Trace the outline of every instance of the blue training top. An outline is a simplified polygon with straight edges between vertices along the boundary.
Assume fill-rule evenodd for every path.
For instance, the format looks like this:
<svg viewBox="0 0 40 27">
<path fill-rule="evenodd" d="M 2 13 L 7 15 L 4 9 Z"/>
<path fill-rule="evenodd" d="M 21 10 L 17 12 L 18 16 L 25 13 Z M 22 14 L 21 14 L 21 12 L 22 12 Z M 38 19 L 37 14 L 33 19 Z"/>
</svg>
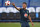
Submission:
<svg viewBox="0 0 40 27">
<path fill-rule="evenodd" d="M 18 11 L 20 11 L 21 17 L 20 22 L 28 22 L 27 19 L 28 21 L 29 11 L 30 10 L 25 10 L 22 8 Z"/>
</svg>

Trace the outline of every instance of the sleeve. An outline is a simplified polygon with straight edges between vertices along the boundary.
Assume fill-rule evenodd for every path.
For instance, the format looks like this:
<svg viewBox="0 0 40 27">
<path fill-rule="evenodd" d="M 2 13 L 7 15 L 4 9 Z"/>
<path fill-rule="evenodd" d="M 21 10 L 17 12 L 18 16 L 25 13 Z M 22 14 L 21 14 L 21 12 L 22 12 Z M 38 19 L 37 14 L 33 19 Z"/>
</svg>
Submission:
<svg viewBox="0 0 40 27">
<path fill-rule="evenodd" d="M 29 15 L 29 10 L 28 12 L 28 17 Z"/>
<path fill-rule="evenodd" d="M 22 9 L 21 7 L 19 11 L 23 10 Z"/>
</svg>

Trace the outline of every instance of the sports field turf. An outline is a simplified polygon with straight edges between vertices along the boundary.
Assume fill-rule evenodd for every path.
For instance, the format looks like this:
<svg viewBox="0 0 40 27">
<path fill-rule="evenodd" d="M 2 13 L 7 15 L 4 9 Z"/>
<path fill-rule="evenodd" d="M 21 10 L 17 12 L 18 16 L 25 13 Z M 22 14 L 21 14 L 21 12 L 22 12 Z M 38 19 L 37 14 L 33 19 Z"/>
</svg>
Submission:
<svg viewBox="0 0 40 27">
<path fill-rule="evenodd" d="M 0 23 L 0 27 L 21 27 L 21 24 L 19 23 Z M 37 23 L 35 22 L 33 27 L 40 27 L 40 23 Z M 32 27 L 31 23 L 29 23 L 30 27 Z"/>
</svg>

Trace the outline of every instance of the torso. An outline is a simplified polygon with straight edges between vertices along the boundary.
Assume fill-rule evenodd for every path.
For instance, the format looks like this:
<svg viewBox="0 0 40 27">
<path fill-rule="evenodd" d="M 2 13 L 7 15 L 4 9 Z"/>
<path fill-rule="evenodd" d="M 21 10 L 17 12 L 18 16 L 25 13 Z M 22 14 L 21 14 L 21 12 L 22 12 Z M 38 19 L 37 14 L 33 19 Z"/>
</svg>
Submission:
<svg viewBox="0 0 40 27">
<path fill-rule="evenodd" d="M 23 22 L 27 22 L 28 18 L 28 13 L 29 15 L 28 10 L 21 9 L 20 11 L 21 17 L 21 21 Z M 27 14 L 27 17 L 25 17 L 25 14 Z"/>
</svg>

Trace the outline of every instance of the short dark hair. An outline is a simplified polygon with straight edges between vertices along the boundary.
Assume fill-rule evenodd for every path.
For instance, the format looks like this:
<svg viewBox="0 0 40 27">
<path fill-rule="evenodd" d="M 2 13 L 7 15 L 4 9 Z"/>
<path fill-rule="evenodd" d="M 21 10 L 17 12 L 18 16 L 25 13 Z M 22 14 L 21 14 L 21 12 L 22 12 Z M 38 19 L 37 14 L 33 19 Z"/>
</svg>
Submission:
<svg viewBox="0 0 40 27">
<path fill-rule="evenodd" d="M 27 5 L 27 3 L 25 2 L 22 3 Z"/>
</svg>

